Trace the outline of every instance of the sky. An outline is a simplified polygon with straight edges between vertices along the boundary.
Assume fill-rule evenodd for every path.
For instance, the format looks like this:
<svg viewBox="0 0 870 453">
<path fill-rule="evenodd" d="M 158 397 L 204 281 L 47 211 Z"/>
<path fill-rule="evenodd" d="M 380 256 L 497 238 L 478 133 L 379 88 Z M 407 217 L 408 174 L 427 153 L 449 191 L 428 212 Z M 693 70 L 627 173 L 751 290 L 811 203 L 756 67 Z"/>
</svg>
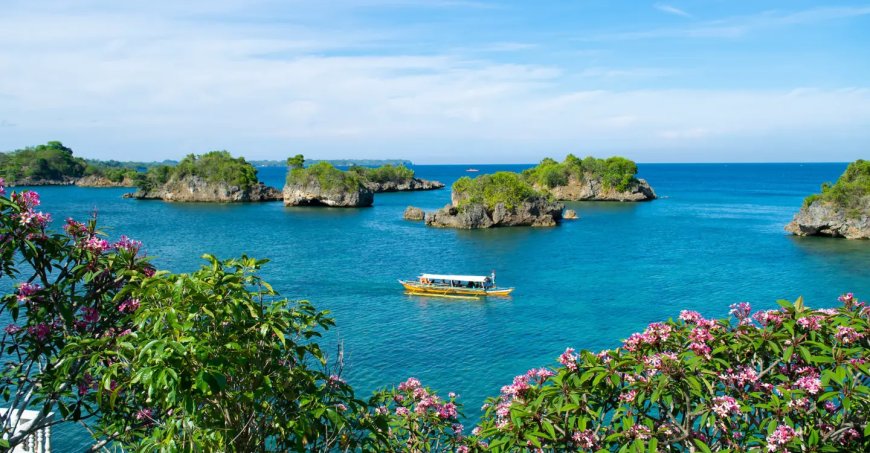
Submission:
<svg viewBox="0 0 870 453">
<path fill-rule="evenodd" d="M 870 1 L 734 0 L 619 1 L 615 0 L 515 1 L 465 0 L 187 0 L 112 1 L 0 0 L 0 150 L 9 151 L 58 139 L 86 158 L 158 161 L 221 148 L 250 159 L 282 159 L 300 152 L 309 158 L 405 158 L 421 164 L 464 163 L 533 163 L 544 157 L 621 155 L 642 162 L 841 162 L 870 157 Z"/>
</svg>

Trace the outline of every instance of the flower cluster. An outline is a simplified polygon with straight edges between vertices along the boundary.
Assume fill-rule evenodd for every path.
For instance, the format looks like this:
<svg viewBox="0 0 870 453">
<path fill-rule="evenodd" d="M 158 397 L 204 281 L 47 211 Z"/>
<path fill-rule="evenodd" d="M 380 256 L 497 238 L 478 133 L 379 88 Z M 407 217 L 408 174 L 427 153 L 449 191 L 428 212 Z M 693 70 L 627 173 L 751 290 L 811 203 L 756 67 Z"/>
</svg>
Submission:
<svg viewBox="0 0 870 453">
<path fill-rule="evenodd" d="M 673 328 L 668 324 L 656 322 L 649 325 L 643 333 L 636 333 L 631 335 L 623 344 L 623 348 L 629 351 L 634 352 L 644 345 L 653 346 L 657 345 L 667 340 L 669 337 Z"/>
<path fill-rule="evenodd" d="M 785 446 L 795 438 L 795 430 L 791 427 L 787 425 L 780 425 L 766 438 L 767 444 L 767 450 L 772 451 L 783 450 Z"/>
</svg>

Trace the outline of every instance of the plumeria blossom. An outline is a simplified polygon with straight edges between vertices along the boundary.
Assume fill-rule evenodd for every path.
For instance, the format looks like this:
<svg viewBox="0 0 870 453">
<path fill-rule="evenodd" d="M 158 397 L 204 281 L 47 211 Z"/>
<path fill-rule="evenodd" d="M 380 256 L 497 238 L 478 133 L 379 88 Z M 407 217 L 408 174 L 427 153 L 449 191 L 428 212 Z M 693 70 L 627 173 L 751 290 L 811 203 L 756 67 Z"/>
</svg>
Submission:
<svg viewBox="0 0 870 453">
<path fill-rule="evenodd" d="M 835 334 L 835 338 L 842 343 L 847 344 L 853 343 L 859 340 L 864 337 L 864 334 L 857 332 L 854 328 L 843 326 L 838 326 Z"/>
<path fill-rule="evenodd" d="M 785 446 L 795 438 L 795 433 L 794 429 L 787 425 L 779 425 L 774 432 L 769 435 L 766 439 L 767 443 L 767 451 L 775 451 L 784 449 Z"/>
<path fill-rule="evenodd" d="M 104 239 L 99 238 L 95 236 L 91 236 L 84 242 L 83 247 L 84 249 L 96 254 L 99 254 L 106 250 L 110 247 L 108 242 Z"/>
<path fill-rule="evenodd" d="M 747 302 L 740 302 L 732 305 L 731 304 L 729 313 L 739 320 L 740 325 L 746 325 L 751 324 L 750 314 L 751 312 L 751 305 Z"/>
<path fill-rule="evenodd" d="M 111 245 L 116 250 L 131 253 L 135 256 L 139 253 L 142 245 L 141 241 L 138 241 L 130 239 L 126 236 L 122 235 L 118 241 Z"/>
<path fill-rule="evenodd" d="M 22 282 L 18 287 L 18 291 L 17 298 L 19 302 L 25 302 L 30 301 L 31 297 L 42 289 L 40 285 L 35 283 L 26 282 Z"/>
<path fill-rule="evenodd" d="M 123 301 L 118 307 L 118 311 L 124 313 L 131 313 L 136 311 L 140 306 L 140 301 L 134 298 L 130 298 Z"/>
<path fill-rule="evenodd" d="M 563 365 L 568 369 L 573 371 L 577 369 L 576 364 L 578 357 L 575 353 L 575 349 L 568 347 L 565 352 L 558 357 L 558 362 Z"/>
<path fill-rule="evenodd" d="M 712 410 L 720 417 L 727 417 L 732 414 L 740 414 L 740 408 L 735 399 L 729 396 L 722 396 L 713 398 L 713 403 Z"/>
</svg>

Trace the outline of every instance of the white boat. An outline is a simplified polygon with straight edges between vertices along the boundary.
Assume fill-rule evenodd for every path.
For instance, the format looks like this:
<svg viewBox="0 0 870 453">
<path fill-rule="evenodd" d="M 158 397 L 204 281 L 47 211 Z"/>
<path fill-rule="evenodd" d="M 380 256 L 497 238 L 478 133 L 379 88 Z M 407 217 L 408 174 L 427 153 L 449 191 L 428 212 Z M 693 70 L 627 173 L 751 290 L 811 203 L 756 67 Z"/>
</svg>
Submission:
<svg viewBox="0 0 870 453">
<path fill-rule="evenodd" d="M 450 297 L 463 297 L 508 296 L 515 288 L 500 288 L 495 285 L 495 272 L 490 276 L 459 275 L 439 274 L 422 274 L 414 280 L 399 280 L 399 282 L 409 293 L 417 295 L 432 295 Z"/>
</svg>

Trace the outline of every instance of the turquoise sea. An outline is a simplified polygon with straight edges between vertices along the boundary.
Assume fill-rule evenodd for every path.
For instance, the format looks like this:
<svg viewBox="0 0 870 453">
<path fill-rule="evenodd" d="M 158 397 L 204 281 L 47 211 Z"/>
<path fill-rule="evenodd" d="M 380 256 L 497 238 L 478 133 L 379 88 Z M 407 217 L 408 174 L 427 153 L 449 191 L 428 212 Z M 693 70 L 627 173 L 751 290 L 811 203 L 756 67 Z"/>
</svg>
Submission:
<svg viewBox="0 0 870 453">
<path fill-rule="evenodd" d="M 414 376 L 443 393 L 460 393 L 470 425 L 480 414 L 480 404 L 515 376 L 534 366 L 555 365 L 555 359 L 567 346 L 596 350 L 618 346 L 621 340 L 652 322 L 678 316 L 680 309 L 694 309 L 709 317 L 726 317 L 729 304 L 747 300 L 756 308 L 774 308 L 776 299 L 804 296 L 810 306 L 835 306 L 837 296 L 848 291 L 870 298 L 870 241 L 792 237 L 782 230 L 808 194 L 818 191 L 821 182 L 836 180 L 847 164 L 641 164 L 639 176 L 647 179 L 662 199 L 647 203 L 568 203 L 582 218 L 547 229 L 516 228 L 479 231 L 439 230 L 401 219 L 408 204 L 433 210 L 449 202 L 450 190 L 376 195 L 375 207 L 362 209 L 286 208 L 280 203 L 235 205 L 183 204 L 121 199 L 124 189 L 40 187 L 44 208 L 59 222 L 68 216 L 83 219 L 96 209 L 104 229 L 114 238 L 122 234 L 141 240 L 159 268 L 181 272 L 196 269 L 204 252 L 228 258 L 242 254 L 271 259 L 263 275 L 288 298 L 312 300 L 318 308 L 330 310 L 338 323 L 326 342 L 342 342 L 345 349 L 345 378 L 363 394 Z M 486 274 L 496 269 L 499 283 L 517 288 L 512 298 L 481 302 L 406 296 L 396 281 L 422 272 Z M 418 176 L 450 183 L 467 174 L 464 166 L 415 166 Z M 56 451 L 80 450 L 88 441 L 78 428 L 60 428 L 53 433 Z M 261 168 L 260 177 L 269 184 L 283 186 L 284 168 Z M 477 166 L 483 173 L 524 169 L 526 165 Z"/>
</svg>

